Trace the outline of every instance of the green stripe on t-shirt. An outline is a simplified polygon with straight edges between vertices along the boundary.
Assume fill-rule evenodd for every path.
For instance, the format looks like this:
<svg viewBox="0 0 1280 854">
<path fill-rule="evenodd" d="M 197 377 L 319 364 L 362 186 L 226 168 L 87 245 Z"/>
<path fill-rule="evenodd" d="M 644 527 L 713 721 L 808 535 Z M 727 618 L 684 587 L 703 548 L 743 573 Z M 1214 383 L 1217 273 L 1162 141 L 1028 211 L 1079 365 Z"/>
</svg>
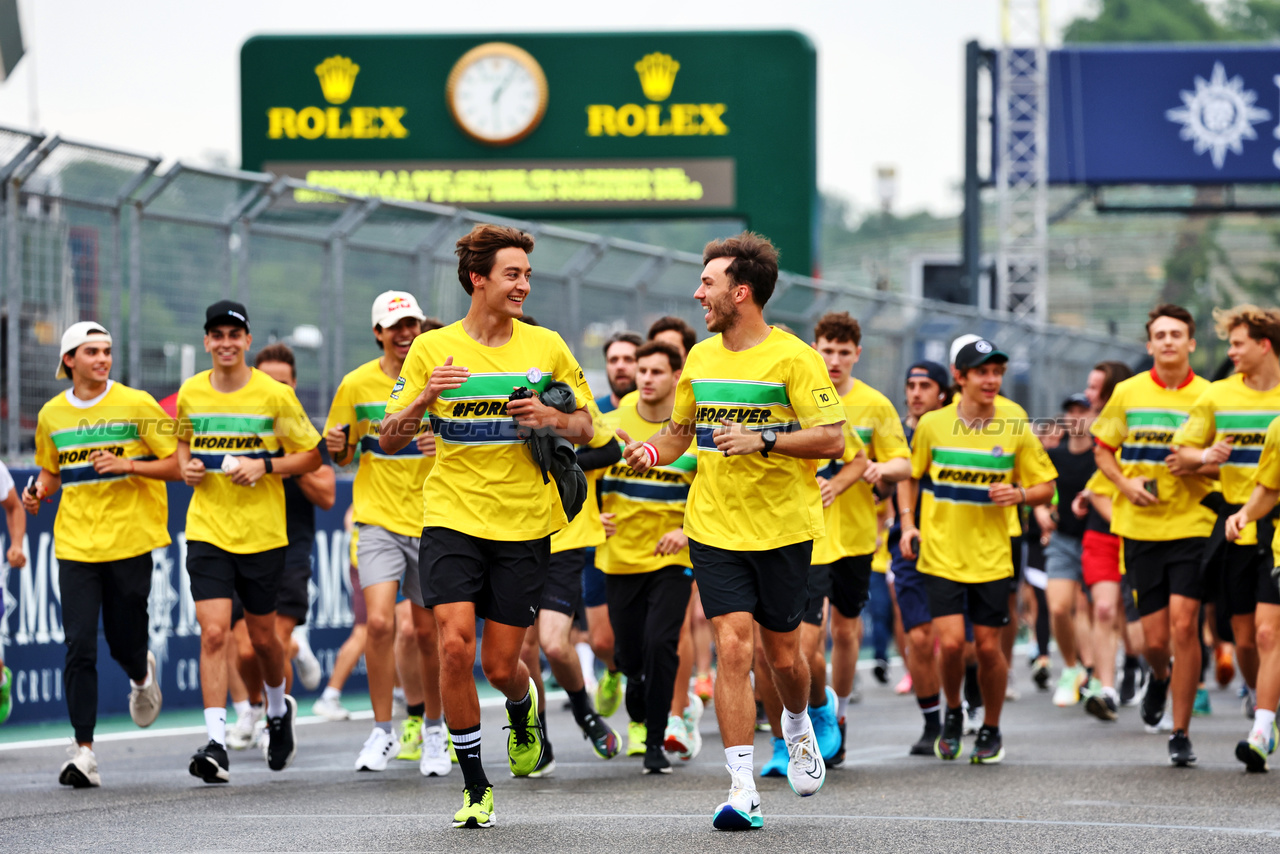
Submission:
<svg viewBox="0 0 1280 854">
<path fill-rule="evenodd" d="M 1129 427 L 1155 427 L 1176 428 L 1180 426 L 1187 420 L 1188 414 L 1184 411 L 1157 409 L 1138 409 L 1132 408 L 1127 410 L 1126 417 Z"/>
<path fill-rule="evenodd" d="M 932 449 L 933 461 L 939 465 L 948 466 L 958 466 L 999 471 L 1008 471 L 1014 467 L 1015 455 L 1009 452 L 1005 452 L 997 456 L 988 451 L 971 451 L 960 449 L 936 448 Z"/>
<path fill-rule="evenodd" d="M 1215 413 L 1214 419 L 1217 430 L 1230 432 L 1243 431 L 1252 431 L 1265 432 L 1275 418 L 1280 415 L 1280 411 L 1266 411 L 1246 412 L 1235 411 Z"/>
<path fill-rule="evenodd" d="M 790 402 L 788 393 L 784 384 L 739 380 L 723 380 L 708 379 L 691 381 L 695 399 L 698 404 L 733 404 L 790 406 Z"/>
<path fill-rule="evenodd" d="M 442 391 L 439 399 L 452 400 L 509 398 L 514 388 L 522 386 L 538 392 L 545 391 L 552 380 L 549 370 L 540 370 L 541 376 L 537 382 L 531 382 L 526 373 L 499 373 L 471 374 L 461 387 Z"/>
<path fill-rule="evenodd" d="M 81 446 L 134 441 L 139 438 L 137 426 L 132 423 L 107 423 L 69 428 L 51 433 L 51 438 L 55 446 L 60 450 Z"/>
<path fill-rule="evenodd" d="M 385 401 L 376 403 L 358 403 L 354 405 L 357 421 L 379 421 L 385 418 L 386 403 Z"/>
<path fill-rule="evenodd" d="M 229 414 L 194 414 L 189 417 L 194 432 L 205 434 L 231 434 L 235 435 L 269 433 L 273 431 L 274 418 L 270 416 L 237 415 Z"/>
</svg>

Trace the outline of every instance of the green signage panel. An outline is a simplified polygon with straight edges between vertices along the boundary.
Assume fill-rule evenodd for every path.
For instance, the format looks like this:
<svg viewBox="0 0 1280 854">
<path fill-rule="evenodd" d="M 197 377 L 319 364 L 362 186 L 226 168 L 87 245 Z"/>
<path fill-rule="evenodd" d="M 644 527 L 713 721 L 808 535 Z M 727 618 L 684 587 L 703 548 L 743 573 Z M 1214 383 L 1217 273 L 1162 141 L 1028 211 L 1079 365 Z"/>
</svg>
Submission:
<svg viewBox="0 0 1280 854">
<path fill-rule="evenodd" d="M 784 269 L 807 274 L 816 269 L 816 54 L 806 38 L 795 32 L 685 33 L 643 33 L 345 36 L 256 36 L 241 50 L 242 167 L 298 177 L 321 186 L 375 196 L 470 207 L 523 218 L 735 217 L 774 240 L 781 250 Z M 302 191 L 294 202 L 327 204 L 333 197 Z"/>
</svg>

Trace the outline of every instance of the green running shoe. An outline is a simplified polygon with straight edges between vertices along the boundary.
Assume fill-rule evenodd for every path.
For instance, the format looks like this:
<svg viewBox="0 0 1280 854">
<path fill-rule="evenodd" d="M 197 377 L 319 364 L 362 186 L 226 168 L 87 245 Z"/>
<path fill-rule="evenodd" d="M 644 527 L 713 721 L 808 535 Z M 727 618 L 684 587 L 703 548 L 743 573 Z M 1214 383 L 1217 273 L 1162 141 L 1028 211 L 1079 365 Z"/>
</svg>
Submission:
<svg viewBox="0 0 1280 854">
<path fill-rule="evenodd" d="M 1269 771 L 1268 758 L 1275 750 L 1277 743 L 1280 739 L 1280 731 L 1274 722 L 1267 732 L 1260 732 L 1252 729 L 1247 739 L 1239 742 L 1236 748 L 1236 757 L 1246 765 L 1246 771 L 1254 773 L 1261 773 Z"/>
<path fill-rule="evenodd" d="M 626 756 L 643 756 L 646 751 L 647 726 L 643 723 L 633 721 L 628 724 L 628 741 L 626 751 Z"/>
<path fill-rule="evenodd" d="M 495 821 L 493 791 L 491 786 L 464 789 L 462 808 L 454 814 L 453 824 L 454 828 L 485 828 L 492 827 Z"/>
<path fill-rule="evenodd" d="M 1211 705 L 1209 693 L 1206 688 L 1201 687 L 1197 690 L 1193 706 L 1192 715 L 1198 717 L 1209 716 L 1211 713 Z"/>
<path fill-rule="evenodd" d="M 512 719 L 512 704 L 509 700 L 506 705 L 509 723 L 508 750 L 509 765 L 512 775 L 518 777 L 525 777 L 537 769 L 541 761 L 543 750 L 543 742 L 540 723 L 537 712 L 539 696 L 535 682 L 530 678 L 529 685 L 528 708 L 522 719 Z"/>
<path fill-rule="evenodd" d="M 0 724 L 6 722 L 10 715 L 11 711 L 11 699 L 12 673 L 9 667 L 5 666 L 0 677 Z"/>
<path fill-rule="evenodd" d="M 610 717 L 619 707 L 623 696 L 622 685 L 622 674 L 618 671 L 606 670 L 599 680 L 595 697 L 595 703 L 598 714 L 602 717 Z"/>
<path fill-rule="evenodd" d="M 410 761 L 420 761 L 422 752 L 422 740 L 423 718 L 415 716 L 409 716 L 405 721 L 403 725 L 399 743 L 399 751 L 395 759 Z"/>
</svg>

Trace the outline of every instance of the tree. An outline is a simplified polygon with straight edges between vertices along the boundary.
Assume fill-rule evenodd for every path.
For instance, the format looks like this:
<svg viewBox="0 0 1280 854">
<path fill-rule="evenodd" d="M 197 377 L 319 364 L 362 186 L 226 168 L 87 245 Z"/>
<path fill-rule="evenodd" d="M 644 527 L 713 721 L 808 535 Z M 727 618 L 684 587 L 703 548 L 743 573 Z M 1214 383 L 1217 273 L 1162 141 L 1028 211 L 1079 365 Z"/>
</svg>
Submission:
<svg viewBox="0 0 1280 854">
<path fill-rule="evenodd" d="M 1067 43 L 1094 42 L 1173 42 L 1229 40 L 1239 35 L 1217 20 L 1202 0 L 1099 0 L 1097 14 L 1094 18 L 1079 17 L 1068 24 L 1063 33 L 1063 41 Z"/>
</svg>

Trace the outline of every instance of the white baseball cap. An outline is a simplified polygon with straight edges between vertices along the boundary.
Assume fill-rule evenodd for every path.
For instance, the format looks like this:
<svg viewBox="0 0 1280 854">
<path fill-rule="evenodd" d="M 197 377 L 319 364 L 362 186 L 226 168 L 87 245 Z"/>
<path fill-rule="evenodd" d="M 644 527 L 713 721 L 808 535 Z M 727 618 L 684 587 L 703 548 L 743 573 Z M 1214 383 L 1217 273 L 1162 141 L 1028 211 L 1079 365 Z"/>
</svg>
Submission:
<svg viewBox="0 0 1280 854">
<path fill-rule="evenodd" d="M 965 334 L 956 338 L 951 344 L 949 358 L 949 365 L 954 366 L 958 352 L 969 344 L 982 340 L 982 336 L 974 334 Z"/>
<path fill-rule="evenodd" d="M 61 379 L 69 379 L 63 360 L 65 355 L 83 344 L 91 342 L 98 342 L 110 345 L 112 341 L 112 337 L 101 324 L 91 321 L 80 321 L 67 328 L 62 337 L 58 368 L 54 377 Z"/>
<path fill-rule="evenodd" d="M 405 317 L 412 317 L 422 321 L 426 319 L 415 298 L 411 293 L 400 291 L 387 291 L 380 294 L 375 298 L 372 309 L 372 326 L 385 329 L 394 325 Z"/>
</svg>

